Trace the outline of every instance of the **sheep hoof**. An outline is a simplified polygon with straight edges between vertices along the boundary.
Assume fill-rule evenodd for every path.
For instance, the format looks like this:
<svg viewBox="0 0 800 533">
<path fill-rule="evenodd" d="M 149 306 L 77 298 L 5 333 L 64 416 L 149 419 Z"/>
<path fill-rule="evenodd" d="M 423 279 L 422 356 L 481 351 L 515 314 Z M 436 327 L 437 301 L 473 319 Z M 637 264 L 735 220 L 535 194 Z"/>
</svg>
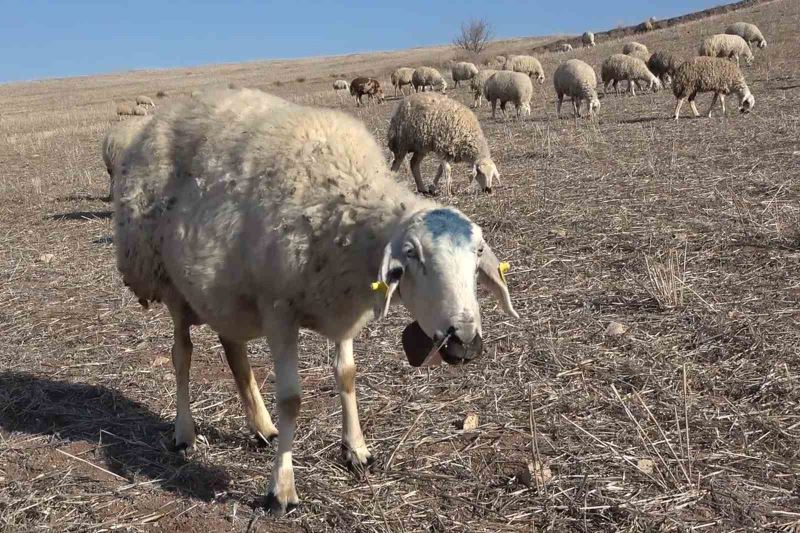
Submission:
<svg viewBox="0 0 800 533">
<path fill-rule="evenodd" d="M 281 503 L 277 496 L 273 492 L 269 492 L 265 499 L 264 506 L 269 514 L 279 518 L 294 510 L 297 506 L 297 502 L 293 502 L 289 501 Z"/>
<path fill-rule="evenodd" d="M 187 442 L 181 442 L 173 441 L 173 451 L 183 457 L 187 457 L 191 455 L 194 450 L 194 445 Z"/>
<path fill-rule="evenodd" d="M 431 185 L 427 190 L 419 191 L 422 194 L 426 196 L 437 196 L 437 192 L 435 188 Z"/>
<path fill-rule="evenodd" d="M 355 474 L 361 475 L 371 467 L 374 463 L 375 459 L 365 445 L 358 448 L 353 448 L 343 442 L 341 445 L 341 449 L 344 462 L 348 469 Z"/>
<path fill-rule="evenodd" d="M 256 442 L 257 447 L 266 447 L 270 445 L 278 436 L 278 432 L 265 434 L 261 432 L 256 432 L 254 435 Z"/>
</svg>

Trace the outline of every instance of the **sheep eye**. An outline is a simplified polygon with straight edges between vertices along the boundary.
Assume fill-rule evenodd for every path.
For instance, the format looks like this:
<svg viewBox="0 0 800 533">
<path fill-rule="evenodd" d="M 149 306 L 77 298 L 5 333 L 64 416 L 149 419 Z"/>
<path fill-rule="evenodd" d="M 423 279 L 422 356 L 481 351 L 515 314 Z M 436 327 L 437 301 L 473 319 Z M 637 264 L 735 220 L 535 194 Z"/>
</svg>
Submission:
<svg viewBox="0 0 800 533">
<path fill-rule="evenodd" d="M 477 250 L 477 254 L 479 257 L 483 255 L 484 251 L 484 247 L 482 246 L 483 245 L 479 246 Z"/>
<path fill-rule="evenodd" d="M 413 246 L 409 246 L 404 252 L 407 258 L 412 259 L 417 259 L 418 255 L 416 250 Z"/>
</svg>

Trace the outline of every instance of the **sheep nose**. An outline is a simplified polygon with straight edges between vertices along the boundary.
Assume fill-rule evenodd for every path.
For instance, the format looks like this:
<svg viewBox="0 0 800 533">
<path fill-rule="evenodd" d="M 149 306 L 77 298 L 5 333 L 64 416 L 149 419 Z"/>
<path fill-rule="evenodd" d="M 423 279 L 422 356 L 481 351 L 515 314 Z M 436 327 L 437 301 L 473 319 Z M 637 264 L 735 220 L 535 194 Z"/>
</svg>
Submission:
<svg viewBox="0 0 800 533">
<path fill-rule="evenodd" d="M 450 364 L 463 364 L 476 358 L 482 354 L 483 350 L 483 342 L 480 334 L 476 333 L 470 342 L 466 343 L 457 335 L 454 327 L 450 327 L 446 335 L 443 335 L 438 331 L 434 337 L 434 345 L 440 345 L 444 342 L 444 346 L 439 350 L 443 360 Z"/>
</svg>

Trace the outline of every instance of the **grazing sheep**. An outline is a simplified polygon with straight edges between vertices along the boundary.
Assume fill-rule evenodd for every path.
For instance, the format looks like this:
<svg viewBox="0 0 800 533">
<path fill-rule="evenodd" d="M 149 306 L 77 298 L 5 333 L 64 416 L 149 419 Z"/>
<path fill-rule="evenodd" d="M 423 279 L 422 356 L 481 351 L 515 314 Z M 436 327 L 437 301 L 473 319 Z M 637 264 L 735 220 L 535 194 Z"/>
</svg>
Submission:
<svg viewBox="0 0 800 533">
<path fill-rule="evenodd" d="M 137 96 L 135 100 L 137 105 L 140 105 L 144 107 L 148 107 L 149 106 L 154 108 L 156 106 L 153 100 L 149 97 L 142 95 L 138 96 Z"/>
<path fill-rule="evenodd" d="M 401 67 L 394 71 L 391 76 L 391 81 L 392 85 L 395 89 L 395 97 L 397 97 L 398 89 L 401 94 L 405 95 L 403 87 L 407 85 L 412 85 L 412 79 L 415 69 L 408 67 Z"/>
<path fill-rule="evenodd" d="M 760 30 L 756 25 L 750 23 L 738 22 L 731 25 L 725 30 L 725 34 L 735 35 L 739 36 L 749 43 L 755 43 L 760 48 L 767 48 L 767 42 Z"/>
<path fill-rule="evenodd" d="M 601 70 L 601 76 L 604 86 L 604 91 L 607 92 L 609 84 L 613 83 L 614 90 L 618 96 L 619 92 L 617 83 L 626 79 L 629 84 L 629 92 L 633 95 L 635 95 L 634 83 L 643 81 L 648 83 L 650 89 L 656 92 L 661 88 L 661 82 L 653 73 L 649 71 L 646 64 L 641 59 L 631 56 L 623 54 L 614 54 L 603 62 Z"/>
<path fill-rule="evenodd" d="M 555 90 L 558 98 L 557 107 L 557 115 L 560 119 L 563 99 L 565 95 L 571 97 L 575 116 L 580 116 L 580 108 L 582 101 L 586 101 L 588 114 L 591 118 L 594 111 L 600 108 L 600 102 L 596 91 L 597 81 L 595 71 L 586 63 L 577 59 L 571 59 L 558 66 L 553 76 Z"/>
<path fill-rule="evenodd" d="M 683 61 L 679 57 L 666 52 L 660 51 L 652 54 L 647 62 L 648 69 L 661 80 L 662 84 L 667 84 L 674 76 L 677 69 Z"/>
<path fill-rule="evenodd" d="M 149 116 L 140 119 L 130 120 L 120 122 L 111 126 L 104 137 L 101 146 L 102 157 L 108 173 L 110 183 L 108 200 L 110 201 L 113 197 L 113 192 L 117 165 L 122 159 L 126 150 L 135 142 L 139 135 L 153 117 Z"/>
<path fill-rule="evenodd" d="M 126 116 L 145 116 L 148 114 L 146 108 L 140 105 L 128 104 L 119 104 L 117 107 L 116 112 L 120 119 Z"/>
<path fill-rule="evenodd" d="M 573 51 L 573 48 L 571 44 L 567 43 L 561 43 L 558 48 L 558 51 L 563 53 Z"/>
<path fill-rule="evenodd" d="M 718 98 L 720 99 L 724 116 L 725 112 L 725 95 L 733 93 L 738 95 L 740 102 L 740 113 L 748 113 L 754 108 L 754 98 L 739 67 L 725 59 L 701 56 L 683 63 L 677 70 L 674 76 L 672 84 L 673 93 L 677 99 L 675 111 L 675 121 L 679 118 L 680 109 L 687 96 L 694 115 L 699 116 L 694 100 L 697 94 L 703 92 L 714 92 L 714 96 L 708 112 L 709 118 Z"/>
<path fill-rule="evenodd" d="M 384 95 L 379 81 L 373 78 L 359 77 L 353 80 L 350 84 L 350 94 L 354 96 L 357 106 L 362 105 L 362 97 L 366 94 L 369 98 L 370 103 L 376 99 L 380 102 L 384 101 Z"/>
<path fill-rule="evenodd" d="M 484 191 L 491 192 L 494 179 L 500 176 L 491 158 L 489 148 L 478 120 L 472 111 L 456 100 L 434 93 L 419 93 L 408 98 L 398 106 L 390 122 L 388 133 L 388 145 L 395 158 L 390 169 L 397 172 L 409 152 L 413 154 L 410 163 L 411 169 L 418 191 L 432 193 L 436 191 L 440 179 L 444 174 L 446 191 L 450 194 L 451 163 L 465 162 L 473 165 L 473 177 Z M 420 172 L 420 164 L 429 151 L 438 154 L 442 159 L 432 187 L 425 189 Z"/>
<path fill-rule="evenodd" d="M 540 84 L 544 83 L 545 77 L 544 70 L 539 60 L 532 56 L 526 55 L 517 55 L 515 56 L 509 56 L 503 65 L 502 70 L 518 72 L 526 74 L 532 78 L 536 78 Z"/>
<path fill-rule="evenodd" d="M 416 321 L 403 333 L 413 341 L 405 345 L 409 359 L 419 360 L 420 350 L 437 351 L 447 363 L 464 363 L 482 353 L 482 328 L 476 290 L 479 281 L 487 286 L 508 315 L 516 317 L 500 263 L 482 236 L 481 228 L 457 210 L 417 197 L 395 181 L 374 138 L 360 121 L 339 111 L 299 106 L 256 90 L 210 92 L 154 118 L 123 158 L 127 171 L 119 176 L 115 192 L 115 244 L 121 277 L 144 305 L 163 300 L 175 326 L 172 356 L 177 382 L 175 444 L 178 449 L 192 448 L 196 438 L 189 397 L 189 374 L 192 352 L 190 326 L 206 323 L 217 332 L 238 388 L 249 426 L 259 438 L 279 437 L 265 505 L 278 516 L 298 503 L 292 461 L 292 448 L 301 401 L 301 381 L 298 372 L 298 333 L 301 328 L 311 329 L 337 343 L 333 368 L 342 406 L 342 451 L 349 464 L 360 469 L 372 462 L 359 423 L 356 401 L 353 339 L 368 321 L 389 311 L 393 294 L 402 292 L 402 302 Z M 247 358 L 247 341 L 266 336 L 274 363 L 280 433 L 273 425 Z"/>
<path fill-rule="evenodd" d="M 473 63 L 467 62 L 459 62 L 451 65 L 451 75 L 454 82 L 454 87 L 458 87 L 460 81 L 468 81 L 474 78 L 474 77 L 478 72 L 478 68 Z"/>
<path fill-rule="evenodd" d="M 341 91 L 349 91 L 350 86 L 348 82 L 345 80 L 341 79 L 337 79 L 337 80 L 333 82 L 333 89 L 338 92 Z"/>
<path fill-rule="evenodd" d="M 470 80 L 470 88 L 474 97 L 473 108 L 481 107 L 483 94 L 485 83 L 491 76 L 499 71 L 492 69 L 485 69 L 478 72 L 478 74 Z"/>
<path fill-rule="evenodd" d="M 495 118 L 496 105 L 499 99 L 502 113 L 505 118 L 505 107 L 507 102 L 512 102 L 515 106 L 517 119 L 521 112 L 531 115 L 531 100 L 533 92 L 533 87 L 529 76 L 523 73 L 519 72 L 500 71 L 488 78 L 484 85 L 484 95 L 487 100 L 492 106 L 492 118 Z"/>
<path fill-rule="evenodd" d="M 700 56 L 717 57 L 728 58 L 736 61 L 737 67 L 739 64 L 739 57 L 743 56 L 747 65 L 753 64 L 753 56 L 752 51 L 746 41 L 741 37 L 737 35 L 721 34 L 716 34 L 704 40 L 698 50 Z"/>
<path fill-rule="evenodd" d="M 423 67 L 416 68 L 412 75 L 412 85 L 416 92 L 425 92 L 426 87 L 430 87 L 432 91 L 438 87 L 441 93 L 445 93 L 447 86 L 447 84 L 442 76 L 436 68 L 423 66 Z"/>
<path fill-rule="evenodd" d="M 595 36 L 593 32 L 587 31 L 582 36 L 582 44 L 586 47 L 594 47 L 595 45 Z"/>
<path fill-rule="evenodd" d="M 651 18 L 637 26 L 636 31 L 642 33 L 652 31 L 654 28 L 655 17 L 649 17 Z"/>
<path fill-rule="evenodd" d="M 627 55 L 631 55 L 635 52 L 638 52 L 642 54 L 648 54 L 649 52 L 647 46 L 637 42 L 630 42 L 625 44 L 624 44 L 622 49 L 622 53 Z"/>
</svg>

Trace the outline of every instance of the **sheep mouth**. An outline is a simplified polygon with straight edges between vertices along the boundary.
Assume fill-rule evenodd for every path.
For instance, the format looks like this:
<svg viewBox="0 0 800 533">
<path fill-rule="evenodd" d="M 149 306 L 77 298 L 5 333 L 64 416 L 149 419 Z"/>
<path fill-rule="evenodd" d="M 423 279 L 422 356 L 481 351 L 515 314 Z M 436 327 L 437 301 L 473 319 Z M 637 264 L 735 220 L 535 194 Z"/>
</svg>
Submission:
<svg viewBox="0 0 800 533">
<path fill-rule="evenodd" d="M 415 367 L 436 365 L 442 361 L 452 365 L 464 364 L 478 357 L 483 351 L 483 342 L 479 334 L 469 343 L 465 344 L 457 337 L 449 335 L 438 345 L 424 332 L 416 320 L 405 328 L 402 335 L 402 342 L 405 353 L 410 365 Z"/>
</svg>

